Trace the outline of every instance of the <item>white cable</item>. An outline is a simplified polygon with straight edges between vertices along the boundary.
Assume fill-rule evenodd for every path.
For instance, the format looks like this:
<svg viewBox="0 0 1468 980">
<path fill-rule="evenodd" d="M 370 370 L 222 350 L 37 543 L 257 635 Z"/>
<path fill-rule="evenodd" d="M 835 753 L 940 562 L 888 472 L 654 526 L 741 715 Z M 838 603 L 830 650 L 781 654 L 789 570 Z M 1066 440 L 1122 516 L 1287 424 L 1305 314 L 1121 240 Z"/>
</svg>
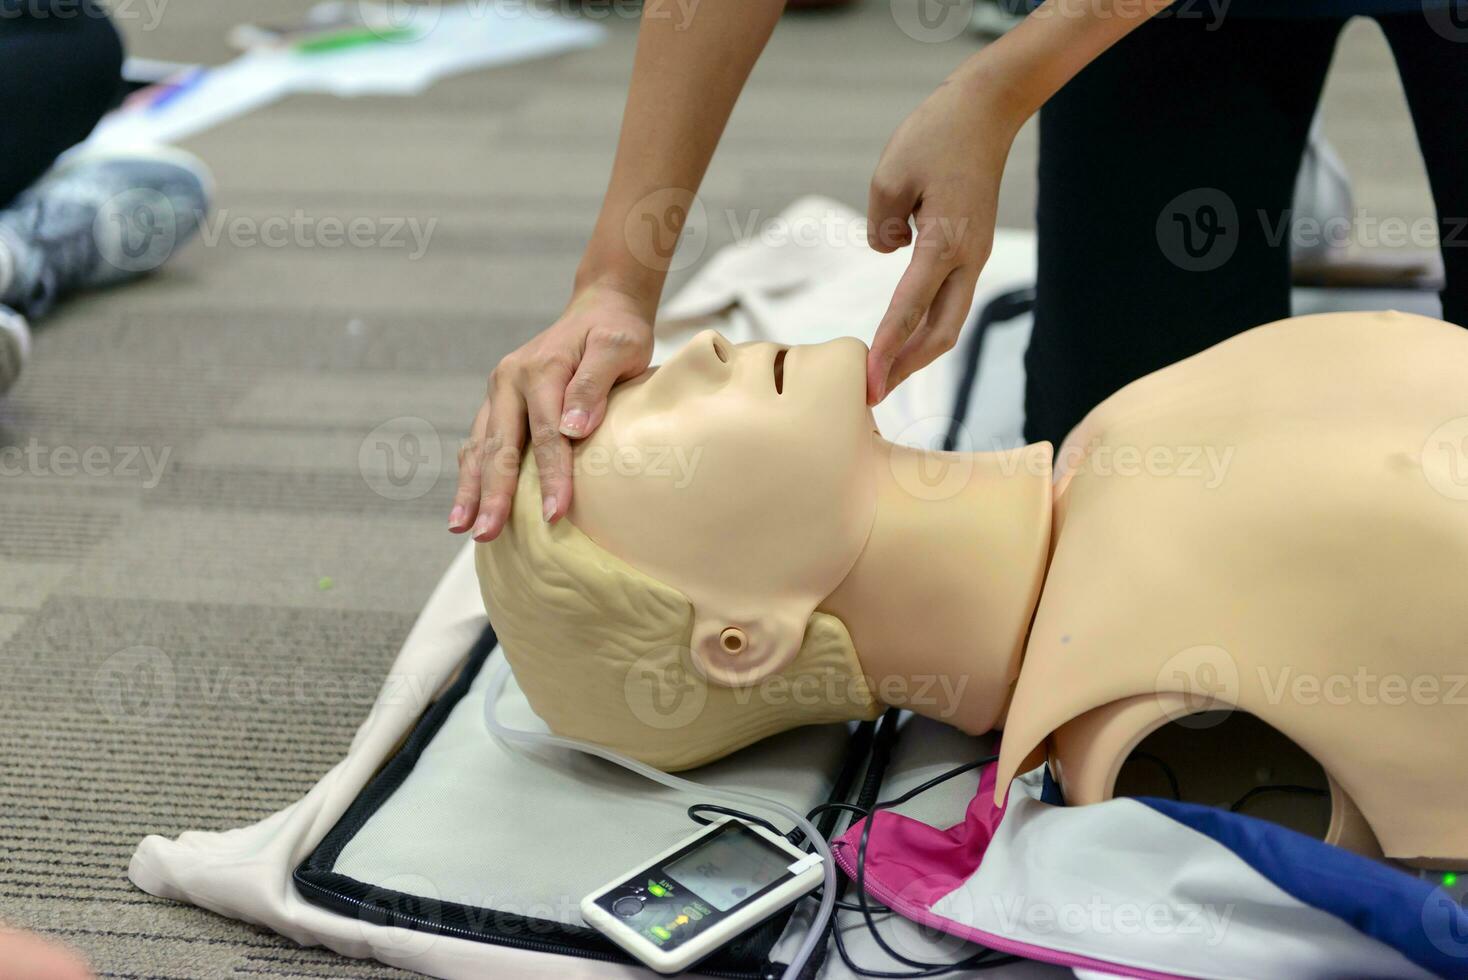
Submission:
<svg viewBox="0 0 1468 980">
<path fill-rule="evenodd" d="M 607 760 L 675 790 L 701 798 L 713 798 L 773 812 L 790 821 L 804 833 L 822 859 L 824 884 L 820 904 L 804 940 L 784 972 L 781 980 L 796 980 L 822 939 L 833 912 L 836 893 L 835 866 L 830 850 L 823 836 L 804 815 L 779 802 L 749 793 L 703 785 L 671 775 L 634 759 L 595 744 L 552 734 L 508 728 L 497 719 L 496 706 L 512 673 L 502 655 L 496 659 L 489 681 L 484 702 L 484 722 L 492 735 L 506 742 L 524 745 L 547 745 L 574 750 Z"/>
</svg>

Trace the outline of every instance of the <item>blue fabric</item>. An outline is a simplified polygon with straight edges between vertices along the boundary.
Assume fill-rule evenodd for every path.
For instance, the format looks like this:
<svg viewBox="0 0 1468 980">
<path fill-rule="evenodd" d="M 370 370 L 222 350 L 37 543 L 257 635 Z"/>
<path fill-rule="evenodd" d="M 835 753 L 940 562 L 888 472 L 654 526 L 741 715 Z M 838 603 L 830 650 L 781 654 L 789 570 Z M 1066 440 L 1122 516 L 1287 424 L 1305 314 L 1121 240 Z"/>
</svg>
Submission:
<svg viewBox="0 0 1468 980">
<path fill-rule="evenodd" d="M 1468 913 L 1447 893 L 1428 882 L 1267 821 L 1203 805 L 1146 797 L 1137 801 L 1219 842 L 1289 895 L 1306 904 L 1333 914 L 1364 934 L 1394 948 L 1421 967 L 1443 977 L 1462 978 L 1468 975 Z"/>
<path fill-rule="evenodd" d="M 1065 806 L 1063 792 L 1058 782 L 1054 779 L 1050 767 L 1047 762 L 1044 769 L 1040 802 L 1054 806 Z"/>
</svg>

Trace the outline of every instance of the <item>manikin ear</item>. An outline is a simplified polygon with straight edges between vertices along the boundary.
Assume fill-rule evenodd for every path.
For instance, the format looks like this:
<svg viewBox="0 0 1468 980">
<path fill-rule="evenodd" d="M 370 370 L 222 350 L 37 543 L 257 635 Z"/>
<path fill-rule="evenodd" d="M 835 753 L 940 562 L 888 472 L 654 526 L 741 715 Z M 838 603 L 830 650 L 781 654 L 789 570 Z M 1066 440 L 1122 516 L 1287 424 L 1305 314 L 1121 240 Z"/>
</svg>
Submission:
<svg viewBox="0 0 1468 980">
<path fill-rule="evenodd" d="M 791 607 L 743 616 L 707 615 L 695 609 L 691 643 L 694 659 L 701 671 L 711 682 L 728 687 L 743 687 L 758 683 L 787 667 L 795 658 L 801 649 L 807 624 L 812 611 Z"/>
</svg>

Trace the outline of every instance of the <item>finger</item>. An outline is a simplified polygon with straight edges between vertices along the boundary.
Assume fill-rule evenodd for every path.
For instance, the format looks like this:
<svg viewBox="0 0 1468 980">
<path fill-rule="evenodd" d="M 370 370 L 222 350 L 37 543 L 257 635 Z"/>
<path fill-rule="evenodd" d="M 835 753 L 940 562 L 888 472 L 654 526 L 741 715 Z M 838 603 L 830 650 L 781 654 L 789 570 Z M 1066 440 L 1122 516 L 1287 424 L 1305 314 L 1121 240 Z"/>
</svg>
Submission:
<svg viewBox="0 0 1468 980">
<path fill-rule="evenodd" d="M 538 467 L 541 492 L 542 517 L 550 524 L 566 513 L 571 499 L 571 470 L 572 454 L 570 441 L 559 432 L 559 422 L 563 412 L 564 394 L 568 378 L 542 375 L 527 393 L 526 399 L 531 446 Z"/>
<path fill-rule="evenodd" d="M 489 397 L 490 410 L 486 433 L 481 448 L 481 496 L 472 535 L 475 540 L 483 542 L 494 540 L 502 531 L 510 515 L 518 479 L 526 429 L 526 409 L 524 401 L 511 375 L 506 372 L 497 378 Z"/>
<path fill-rule="evenodd" d="M 595 430 L 604 416 L 608 393 L 615 382 L 639 373 L 647 364 L 644 346 L 633 335 L 617 330 L 593 331 L 588 338 L 586 348 L 575 373 L 566 387 L 559 427 L 560 434 L 573 439 L 584 438 Z"/>
<path fill-rule="evenodd" d="M 894 292 L 893 298 L 875 334 L 868 357 L 867 376 L 867 397 L 869 405 L 875 405 L 885 396 L 891 366 L 904 345 L 922 323 L 935 296 L 950 270 L 936 260 L 936 250 L 920 250 L 914 252 L 913 259 Z"/>
<path fill-rule="evenodd" d="M 462 533 L 470 527 L 476 517 L 480 495 L 480 455 L 489 417 L 490 403 L 486 397 L 472 423 L 469 437 L 460 448 L 458 456 L 458 483 L 448 523 L 451 533 Z"/>
<path fill-rule="evenodd" d="M 869 192 L 867 236 L 869 246 L 877 252 L 888 253 L 911 244 L 914 236 L 908 220 L 918 199 L 916 193 L 905 186 L 897 185 L 874 177 Z"/>
<path fill-rule="evenodd" d="M 971 305 L 978 273 L 965 268 L 953 270 L 939 290 L 928 312 L 924 329 L 904 346 L 892 366 L 888 381 L 888 391 L 893 390 L 909 377 L 954 347 L 966 322 Z"/>
</svg>

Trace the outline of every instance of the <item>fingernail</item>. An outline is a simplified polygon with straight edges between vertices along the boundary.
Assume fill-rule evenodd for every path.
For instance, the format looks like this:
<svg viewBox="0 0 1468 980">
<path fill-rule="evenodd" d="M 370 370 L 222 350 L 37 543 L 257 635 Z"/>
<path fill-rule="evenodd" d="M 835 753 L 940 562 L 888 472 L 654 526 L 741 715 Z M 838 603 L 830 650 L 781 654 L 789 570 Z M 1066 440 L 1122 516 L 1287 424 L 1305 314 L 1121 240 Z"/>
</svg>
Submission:
<svg viewBox="0 0 1468 980">
<path fill-rule="evenodd" d="M 569 409 L 563 415 L 560 427 L 560 432 L 569 437 L 579 437 L 584 434 L 590 415 L 583 409 Z"/>
<path fill-rule="evenodd" d="M 547 522 L 551 521 L 556 511 L 557 505 L 557 499 L 555 495 L 549 495 L 543 498 L 543 519 Z"/>
<path fill-rule="evenodd" d="M 466 515 L 466 508 L 461 505 L 454 507 L 449 516 L 448 522 L 450 528 L 457 528 L 462 524 Z"/>
<path fill-rule="evenodd" d="M 472 536 L 476 538 L 488 532 L 491 521 L 491 516 L 487 513 L 482 513 L 478 518 L 473 527 L 472 532 Z"/>
</svg>

